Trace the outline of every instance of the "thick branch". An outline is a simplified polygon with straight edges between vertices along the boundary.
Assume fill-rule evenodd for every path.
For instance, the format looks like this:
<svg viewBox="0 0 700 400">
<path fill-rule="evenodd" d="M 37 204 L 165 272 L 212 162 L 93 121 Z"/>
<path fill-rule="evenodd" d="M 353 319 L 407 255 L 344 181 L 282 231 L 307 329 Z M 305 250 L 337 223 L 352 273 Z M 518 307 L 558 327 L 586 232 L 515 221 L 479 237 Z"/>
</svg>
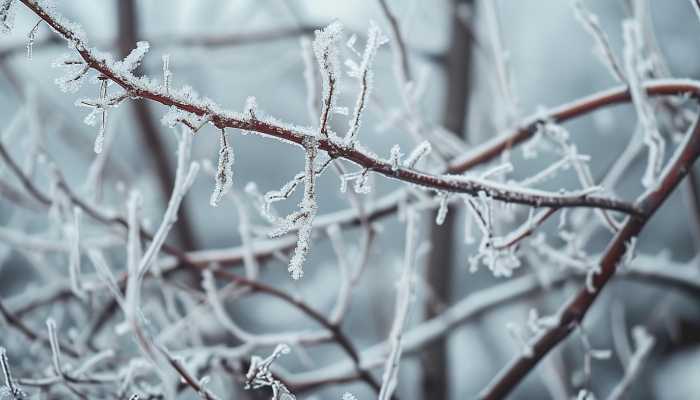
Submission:
<svg viewBox="0 0 700 400">
<path fill-rule="evenodd" d="M 614 210 L 630 214 L 639 214 L 640 210 L 630 204 L 613 199 L 579 194 L 554 194 L 538 191 L 511 189 L 505 186 L 478 180 L 434 175 L 404 167 L 393 168 L 390 162 L 382 160 L 355 147 L 345 146 L 331 138 L 320 138 L 318 147 L 334 158 L 344 158 L 364 168 L 398 180 L 441 191 L 476 195 L 480 192 L 486 192 L 491 198 L 502 201 L 541 207 L 589 207 Z M 82 39 L 64 25 L 54 16 L 48 13 L 33 0 L 21 0 L 26 5 L 55 30 L 70 42 L 89 66 L 120 86 L 133 97 L 139 97 L 152 100 L 210 120 L 218 128 L 236 128 L 278 138 L 291 143 L 302 145 L 306 134 L 285 125 L 269 121 L 263 121 L 225 110 L 210 102 L 191 100 L 183 95 L 168 93 L 162 88 L 155 88 L 142 78 L 138 79 L 130 73 L 113 69 L 107 61 L 99 57 L 83 43 Z"/>
<path fill-rule="evenodd" d="M 637 202 L 644 211 L 645 217 L 629 217 L 623 227 L 616 235 L 607 248 L 600 262 L 600 273 L 593 276 L 592 286 L 594 291 L 584 288 L 573 298 L 559 310 L 557 325 L 534 338 L 530 345 L 533 350 L 531 355 L 517 357 L 481 392 L 480 399 L 501 399 L 508 395 L 548 352 L 568 336 L 581 322 L 602 289 L 614 275 L 620 261 L 625 254 L 629 242 L 639 234 L 649 219 L 666 200 L 688 172 L 700 153 L 700 119 L 697 120 L 673 159 L 666 168 L 658 185 L 648 191 Z"/>
</svg>

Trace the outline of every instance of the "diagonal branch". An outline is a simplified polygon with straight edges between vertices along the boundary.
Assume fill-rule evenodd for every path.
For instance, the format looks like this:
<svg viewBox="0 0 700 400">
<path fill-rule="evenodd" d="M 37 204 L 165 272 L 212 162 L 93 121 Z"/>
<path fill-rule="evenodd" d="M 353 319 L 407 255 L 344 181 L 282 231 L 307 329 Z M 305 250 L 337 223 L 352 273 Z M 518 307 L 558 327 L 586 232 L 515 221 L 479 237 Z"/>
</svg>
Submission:
<svg viewBox="0 0 700 400">
<path fill-rule="evenodd" d="M 205 118 L 218 128 L 234 128 L 258 133 L 302 146 L 308 134 L 291 126 L 273 121 L 264 121 L 241 114 L 228 111 L 209 101 L 192 99 L 184 94 L 168 92 L 144 78 L 137 78 L 129 72 L 113 68 L 110 62 L 87 46 L 83 38 L 68 27 L 62 16 L 50 13 L 35 0 L 21 0 L 26 5 L 72 45 L 90 67 L 121 87 L 132 97 L 138 97 L 151 100 Z M 480 192 L 485 192 L 493 199 L 508 202 L 543 207 L 588 207 L 620 211 L 629 214 L 640 214 L 640 210 L 635 206 L 613 199 L 588 195 L 588 193 L 559 194 L 521 189 L 511 189 L 503 185 L 462 177 L 435 175 L 405 167 L 394 168 L 390 163 L 364 151 L 360 147 L 347 146 L 330 137 L 318 139 L 319 148 L 333 158 L 344 158 L 368 170 L 396 179 L 438 191 L 476 195 Z"/>
<path fill-rule="evenodd" d="M 529 345 L 533 350 L 532 354 L 518 357 L 506 366 L 480 394 L 481 399 L 500 399 L 506 397 L 520 382 L 549 352 L 569 335 L 581 322 L 602 289 L 610 280 L 616 272 L 618 264 L 626 252 L 627 244 L 641 232 L 647 222 L 670 195 L 686 175 L 700 154 L 700 117 L 696 122 L 671 161 L 664 171 L 658 184 L 641 196 L 637 203 L 644 211 L 644 217 L 629 217 L 622 228 L 609 244 L 600 262 L 600 272 L 592 277 L 592 291 L 585 287 L 557 312 L 557 324 L 534 338 Z"/>
</svg>

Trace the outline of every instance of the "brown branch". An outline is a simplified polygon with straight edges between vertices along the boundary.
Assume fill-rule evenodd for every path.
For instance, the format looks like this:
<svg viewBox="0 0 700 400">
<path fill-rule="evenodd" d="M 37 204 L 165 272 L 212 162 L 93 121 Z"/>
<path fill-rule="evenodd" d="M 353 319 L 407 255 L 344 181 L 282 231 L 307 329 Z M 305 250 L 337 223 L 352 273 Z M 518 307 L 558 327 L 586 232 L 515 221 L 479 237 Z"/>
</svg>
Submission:
<svg viewBox="0 0 700 400">
<path fill-rule="evenodd" d="M 544 115 L 537 115 L 526 120 L 511 132 L 493 139 L 477 147 L 472 151 L 452 161 L 448 168 L 448 173 L 461 173 L 483 163 L 493 160 L 505 151 L 531 138 L 537 131 L 539 126 L 547 121 L 555 123 L 561 123 L 590 113 L 598 109 L 622 103 L 627 103 L 631 101 L 631 96 L 626 86 L 618 86 L 559 106 L 549 111 Z M 694 81 L 679 79 L 660 79 L 649 81 L 644 86 L 649 96 L 667 96 L 689 94 L 700 95 L 700 84 Z"/>
<path fill-rule="evenodd" d="M 620 211 L 629 214 L 639 214 L 640 210 L 634 206 L 614 199 L 576 194 L 553 194 L 523 190 L 515 190 L 502 186 L 476 180 L 439 176 L 404 167 L 396 169 L 388 162 L 366 153 L 356 147 L 346 146 L 331 138 L 319 138 L 319 148 L 333 158 L 344 158 L 368 170 L 396 179 L 434 190 L 475 195 L 483 191 L 495 200 L 535 206 L 560 207 L 588 207 Z M 236 128 L 278 138 L 291 143 L 302 145 L 307 134 L 277 123 L 242 117 L 226 111 L 211 103 L 190 100 L 183 96 L 179 96 L 145 85 L 130 73 L 116 71 L 104 60 L 97 57 L 83 42 L 79 37 L 32 0 L 22 0 L 23 3 L 72 44 L 88 65 L 121 87 L 133 97 L 139 97 L 152 100 L 198 116 L 207 118 L 218 128 Z"/>
<path fill-rule="evenodd" d="M 687 174 L 700 153 L 700 117 L 686 136 L 685 140 L 665 170 L 658 185 L 642 196 L 636 203 L 644 210 L 644 217 L 628 217 L 623 227 L 615 236 L 605 251 L 600 263 L 600 272 L 593 276 L 592 283 L 593 291 L 584 288 L 557 312 L 558 324 L 534 338 L 530 344 L 533 354 L 519 356 L 506 366 L 480 394 L 481 399 L 504 399 L 538 363 L 552 349 L 567 337 L 583 320 L 588 310 L 604 287 L 615 274 L 619 262 L 625 254 L 629 241 L 637 236 L 651 217 L 670 195 Z"/>
</svg>

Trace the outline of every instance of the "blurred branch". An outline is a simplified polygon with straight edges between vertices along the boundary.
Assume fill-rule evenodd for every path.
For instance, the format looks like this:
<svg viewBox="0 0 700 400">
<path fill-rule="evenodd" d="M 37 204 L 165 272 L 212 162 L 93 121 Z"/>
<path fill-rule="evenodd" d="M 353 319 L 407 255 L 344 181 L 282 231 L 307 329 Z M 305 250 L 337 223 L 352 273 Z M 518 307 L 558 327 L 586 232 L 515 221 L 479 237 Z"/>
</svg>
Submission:
<svg viewBox="0 0 700 400">
<path fill-rule="evenodd" d="M 7 323 L 19 331 L 28 339 L 33 342 L 37 341 L 41 343 L 46 347 L 50 347 L 49 339 L 47 336 L 38 333 L 28 326 L 18 317 L 8 310 L 0 299 L 0 314 Z M 74 358 L 80 357 L 80 352 L 69 345 L 62 342 L 61 347 L 67 354 Z"/>
<path fill-rule="evenodd" d="M 396 53 L 395 57 L 397 60 L 399 77 L 401 82 L 409 82 L 413 80 L 412 74 L 407 54 L 405 40 L 402 34 L 399 21 L 388 6 L 386 0 L 378 0 L 383 13 L 390 25 L 393 39 L 395 44 L 394 48 Z"/>
<path fill-rule="evenodd" d="M 470 82 L 472 47 L 470 31 L 473 18 L 468 21 L 460 18 L 460 7 L 472 5 L 472 1 L 459 1 L 453 0 L 447 12 L 452 16 L 451 27 L 451 43 L 447 54 L 445 70 L 446 104 L 443 113 L 443 126 L 469 143 L 466 131 L 466 123 L 468 116 L 468 105 L 470 93 Z M 453 297 L 452 288 L 454 264 L 453 256 L 457 215 L 456 210 L 450 210 L 442 225 L 433 224 L 437 217 L 439 211 L 435 211 L 430 214 L 430 238 L 432 245 L 427 261 L 426 278 L 428 285 L 442 303 L 450 304 Z M 428 347 L 422 360 L 423 370 L 423 398 L 447 399 L 449 395 L 449 367 L 447 335 Z M 432 319 L 442 312 L 427 304 L 425 308 L 426 319 Z M 444 266 L 438 269 L 431 266 Z"/>
<path fill-rule="evenodd" d="M 494 309 L 523 299 L 539 292 L 543 292 L 562 285 L 567 282 L 583 283 L 585 276 L 579 271 L 565 271 L 549 270 L 543 279 L 533 274 L 511 279 L 484 289 L 476 290 L 446 309 L 441 314 L 406 331 L 403 338 L 403 352 L 408 355 L 414 355 L 465 324 L 477 321 L 479 317 Z M 700 298 L 700 278 L 693 261 L 683 265 L 667 262 L 663 262 L 656 257 L 639 255 L 629 266 L 628 264 L 617 279 L 634 280 L 653 286 L 661 285 L 665 287 L 678 289 L 695 298 Z M 329 384 L 353 381 L 357 378 L 350 365 L 345 362 L 339 362 L 323 368 L 303 373 L 294 374 L 287 377 L 286 381 L 298 391 L 310 390 Z M 363 350 L 361 355 L 362 365 L 366 368 L 381 368 L 389 344 L 385 341 Z"/>
<path fill-rule="evenodd" d="M 625 394 L 640 374 L 644 366 L 645 362 L 649 356 L 655 343 L 655 338 L 648 333 L 642 326 L 633 327 L 632 333 L 636 348 L 629 361 L 625 366 L 625 373 L 622 380 L 615 387 L 608 397 L 608 400 L 619 400 L 625 398 Z"/>
<path fill-rule="evenodd" d="M 174 178 L 170 168 L 166 151 L 167 147 L 162 138 L 147 103 L 142 101 L 137 101 L 132 104 L 136 119 L 136 122 L 140 129 L 142 139 L 146 148 L 148 148 L 155 167 L 156 174 L 160 185 L 161 197 L 167 200 L 174 185 Z M 119 29 L 117 46 L 121 57 L 127 57 L 138 40 L 138 23 L 137 4 L 132 0 L 119 0 L 118 5 L 118 25 Z M 196 240 L 188 208 L 183 206 L 179 213 L 178 222 L 174 228 L 178 238 L 182 243 L 185 249 L 196 249 Z M 138 66 L 134 71 L 134 75 L 141 75 L 143 66 Z"/>
</svg>

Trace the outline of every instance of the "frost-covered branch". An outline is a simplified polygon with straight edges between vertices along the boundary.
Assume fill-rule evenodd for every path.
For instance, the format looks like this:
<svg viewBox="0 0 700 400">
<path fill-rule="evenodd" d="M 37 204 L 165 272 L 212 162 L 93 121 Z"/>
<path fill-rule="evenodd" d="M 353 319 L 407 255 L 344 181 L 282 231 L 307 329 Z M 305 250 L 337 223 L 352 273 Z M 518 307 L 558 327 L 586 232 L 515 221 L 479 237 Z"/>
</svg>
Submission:
<svg viewBox="0 0 700 400">
<path fill-rule="evenodd" d="M 417 216 L 410 210 L 407 216 L 406 239 L 403 269 L 398 283 L 394 318 L 389 336 L 390 350 L 386 360 L 382 381 L 382 386 L 379 396 L 379 400 L 388 400 L 393 394 L 398 384 L 398 375 L 403 343 L 402 340 L 404 325 L 407 318 L 413 292 L 415 277 L 414 277 L 417 235 L 416 228 L 416 222 Z"/>
<path fill-rule="evenodd" d="M 329 119 L 331 114 L 334 110 L 338 93 L 338 82 L 340 74 L 338 55 L 337 44 L 342 34 L 342 25 L 336 21 L 324 29 L 315 31 L 316 37 L 312 45 L 318 63 L 320 68 L 323 81 L 322 103 L 319 132 L 321 137 L 325 138 L 329 138 Z"/>
<path fill-rule="evenodd" d="M 218 128 L 236 128 L 274 137 L 303 146 L 305 141 L 312 133 L 300 128 L 270 120 L 251 119 L 242 114 L 224 110 L 211 101 L 198 99 L 192 93 L 171 89 L 167 94 L 162 86 L 144 77 L 137 78 L 128 71 L 116 68 L 107 55 L 97 53 L 85 45 L 84 34 L 72 29 L 59 14 L 47 12 L 37 1 L 21 0 L 57 32 L 67 39 L 89 66 L 124 89 L 131 97 L 139 97 L 152 100 L 198 117 L 205 117 Z M 485 182 L 439 176 L 403 167 L 394 170 L 390 162 L 385 161 L 371 155 L 360 146 L 348 147 L 330 137 L 326 138 L 322 135 L 318 140 L 318 148 L 326 152 L 333 158 L 341 157 L 353 162 L 368 170 L 390 177 L 427 188 L 456 193 L 465 193 L 475 195 L 482 191 L 489 193 L 495 200 L 541 206 L 572 207 L 593 207 L 620 211 L 634 214 L 638 211 L 628 204 L 613 199 L 573 194 L 565 195 L 512 189 Z M 328 103 L 328 111 L 332 107 L 332 103 Z M 332 41 L 332 35 L 326 42 Z"/>
<path fill-rule="evenodd" d="M 560 308 L 556 316 L 558 324 L 554 327 L 535 337 L 530 344 L 534 351 L 532 357 L 518 357 L 506 366 L 480 394 L 482 399 L 493 399 L 505 397 L 548 352 L 568 336 L 575 327 L 579 325 L 605 285 L 609 282 L 616 271 L 619 263 L 628 251 L 627 243 L 640 233 L 649 219 L 667 199 L 685 176 L 688 170 L 700 155 L 700 120 L 696 120 L 672 159 L 666 167 L 657 183 L 638 199 L 637 203 L 644 208 L 644 217 L 628 217 L 622 228 L 611 241 L 600 259 L 600 272 L 593 275 L 590 283 Z"/>
<path fill-rule="evenodd" d="M 6 350 L 4 347 L 0 347 L 0 368 L 2 371 L 3 376 L 5 385 L 0 387 L 0 398 L 15 399 L 20 399 L 26 396 L 26 394 L 16 384 L 12 376 Z"/>
</svg>

